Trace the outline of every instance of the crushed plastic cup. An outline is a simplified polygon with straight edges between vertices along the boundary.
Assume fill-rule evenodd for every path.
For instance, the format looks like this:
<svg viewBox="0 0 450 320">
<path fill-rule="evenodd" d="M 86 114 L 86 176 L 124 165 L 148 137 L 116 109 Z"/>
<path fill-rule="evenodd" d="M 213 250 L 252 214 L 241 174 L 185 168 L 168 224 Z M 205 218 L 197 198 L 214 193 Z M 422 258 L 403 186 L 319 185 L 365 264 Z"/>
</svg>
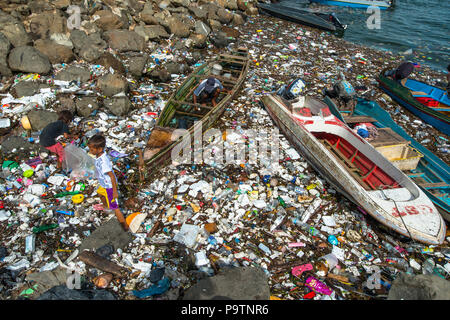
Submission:
<svg viewBox="0 0 450 320">
<path fill-rule="evenodd" d="M 330 253 L 318 259 L 321 260 L 325 260 L 326 265 L 328 266 L 328 270 L 330 271 L 338 265 L 338 260 L 336 256 L 334 254 Z"/>
</svg>

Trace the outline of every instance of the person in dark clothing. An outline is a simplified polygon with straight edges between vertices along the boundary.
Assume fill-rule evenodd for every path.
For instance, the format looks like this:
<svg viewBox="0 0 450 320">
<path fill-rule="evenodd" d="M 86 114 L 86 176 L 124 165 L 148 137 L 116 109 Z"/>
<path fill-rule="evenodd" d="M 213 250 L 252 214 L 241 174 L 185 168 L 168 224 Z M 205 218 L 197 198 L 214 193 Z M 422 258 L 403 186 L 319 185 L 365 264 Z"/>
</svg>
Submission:
<svg viewBox="0 0 450 320">
<path fill-rule="evenodd" d="M 207 79 L 202 81 L 199 85 L 194 91 L 193 96 L 193 101 L 195 104 L 198 102 L 204 105 L 207 103 L 211 102 L 214 108 L 217 104 L 216 100 L 221 92 L 231 93 L 231 91 L 224 88 L 220 81 L 212 76 Z"/>
<path fill-rule="evenodd" d="M 62 169 L 62 163 L 64 159 L 64 149 L 61 143 L 57 142 L 56 139 L 63 134 L 66 139 L 73 138 L 77 138 L 70 135 L 68 124 L 72 121 L 73 117 L 72 113 L 68 110 L 64 110 L 59 113 L 58 120 L 47 125 L 42 131 L 39 138 L 40 145 L 44 147 L 51 152 L 56 154 L 58 157 L 57 169 Z"/>
<path fill-rule="evenodd" d="M 397 68 L 397 69 L 386 72 L 386 76 L 390 77 L 394 80 L 398 82 L 403 86 L 406 87 L 406 85 L 407 79 L 414 70 L 415 66 L 412 62 L 402 62 Z M 419 91 L 411 91 L 412 96 L 419 95 L 425 95 L 427 94 Z"/>
<path fill-rule="evenodd" d="M 414 70 L 414 64 L 410 62 L 404 62 L 397 68 L 392 76 L 393 79 L 399 82 L 404 86 L 406 82 L 408 77 Z"/>
</svg>

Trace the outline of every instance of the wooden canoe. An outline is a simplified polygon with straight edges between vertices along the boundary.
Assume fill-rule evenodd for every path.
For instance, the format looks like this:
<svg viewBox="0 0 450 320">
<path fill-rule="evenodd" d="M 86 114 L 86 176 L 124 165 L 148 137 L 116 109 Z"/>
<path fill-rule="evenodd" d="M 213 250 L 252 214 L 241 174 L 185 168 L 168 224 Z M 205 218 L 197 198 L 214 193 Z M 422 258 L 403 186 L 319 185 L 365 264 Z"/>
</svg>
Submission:
<svg viewBox="0 0 450 320">
<path fill-rule="evenodd" d="M 241 87 L 245 79 L 249 66 L 248 50 L 245 48 L 240 48 L 230 53 L 218 55 L 216 59 L 199 67 L 183 81 L 177 90 L 173 93 L 160 113 L 156 125 L 153 129 L 146 146 L 144 150 L 145 174 L 145 179 L 154 173 L 155 168 L 171 160 L 171 151 L 176 145 L 182 141 L 182 137 L 173 135 L 172 132 L 176 129 L 180 128 L 187 129 L 192 138 L 194 131 L 194 122 L 201 121 L 203 131 L 207 130 L 219 117 Z M 193 103 L 193 92 L 200 82 L 212 75 L 219 80 L 220 80 L 225 89 L 232 90 L 229 94 L 221 93 L 214 108 L 212 105 L 201 106 L 203 105 Z M 218 76 L 212 67 L 217 64 L 222 67 L 222 75 Z"/>
<path fill-rule="evenodd" d="M 261 98 L 261 102 L 265 107 L 275 123 L 295 147 L 316 170 L 338 191 L 362 208 L 379 222 L 401 234 L 427 244 L 442 244 L 446 233 L 446 226 L 440 214 L 431 201 L 416 184 L 372 147 L 369 143 L 354 132 L 346 125 L 332 114 L 324 102 L 307 97 L 303 104 L 290 104 L 278 96 L 268 95 Z"/>
<path fill-rule="evenodd" d="M 370 7 L 377 7 L 383 10 L 386 9 L 391 8 L 394 4 L 394 0 L 388 1 L 390 0 L 309 0 L 312 2 L 320 3 L 320 4 L 336 6 L 341 6 L 355 8 L 361 8 L 366 9 Z"/>
<path fill-rule="evenodd" d="M 258 3 L 257 6 L 260 11 L 267 13 L 275 17 L 304 25 L 309 26 L 328 31 L 336 31 L 341 33 L 345 30 L 347 26 L 342 24 L 336 17 L 334 14 L 315 12 L 309 9 L 298 9 L 281 5 L 277 3 L 273 4 Z"/>
<path fill-rule="evenodd" d="M 425 193 L 430 198 L 442 215 L 445 220 L 450 221 L 450 167 L 443 161 L 410 136 L 398 125 L 394 122 L 388 112 L 374 101 L 363 99 L 359 99 L 351 115 L 346 111 L 340 110 L 332 99 L 325 97 L 324 101 L 329 107 L 331 112 L 342 121 L 348 124 L 353 123 L 352 119 L 364 117 L 363 121 L 372 123 L 378 128 L 389 128 L 404 139 L 409 142 L 411 147 L 417 150 L 423 155 L 418 162 L 417 167 L 412 170 L 403 170 L 405 174 L 415 182 Z"/>
<path fill-rule="evenodd" d="M 383 70 L 377 80 L 379 82 L 380 88 L 388 94 L 391 98 L 414 114 L 415 115 L 438 130 L 450 136 L 450 124 L 449 107 L 444 105 L 443 102 L 438 108 L 433 108 L 425 105 L 416 100 L 411 93 L 411 89 L 402 85 L 398 82 L 390 78 L 385 76 L 387 70 Z M 418 81 L 412 81 L 408 79 L 405 85 L 408 86 L 408 81 L 410 87 L 421 91 L 426 89 L 421 86 L 421 88 L 417 85 Z M 435 94 L 442 93 L 441 89 L 429 86 L 427 93 L 432 94 L 432 98 Z M 448 101 L 448 97 L 444 97 L 442 101 Z M 432 92 L 433 88 L 437 89 Z"/>
</svg>

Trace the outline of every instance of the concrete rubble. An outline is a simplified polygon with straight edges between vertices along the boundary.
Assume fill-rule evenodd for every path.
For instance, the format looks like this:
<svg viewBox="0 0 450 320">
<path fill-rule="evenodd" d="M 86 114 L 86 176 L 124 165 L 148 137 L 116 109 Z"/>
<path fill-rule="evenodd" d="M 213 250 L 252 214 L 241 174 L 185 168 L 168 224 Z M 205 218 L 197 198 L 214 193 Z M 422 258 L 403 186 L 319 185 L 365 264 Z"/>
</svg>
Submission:
<svg viewBox="0 0 450 320">
<path fill-rule="evenodd" d="M 57 0 L 51 1 L 3 1 L 0 5 L 0 93 L 1 119 L 9 119 L 9 126 L 0 128 L 2 164 L 0 172 L 0 299 L 204 299 L 275 299 L 354 300 L 448 297 L 435 292 L 405 296 L 388 292 L 401 280 L 405 286 L 421 277 L 432 275 L 444 283 L 434 289 L 447 288 L 450 269 L 449 233 L 443 245 L 428 246 L 414 242 L 383 227 L 331 188 L 294 149 L 285 137 L 279 133 L 281 163 L 269 165 L 270 160 L 264 159 L 257 163 L 230 164 L 210 163 L 161 167 L 143 182 L 139 178 L 139 151 L 143 149 L 161 111 L 170 95 L 192 70 L 225 50 L 245 46 L 250 50 L 251 66 L 243 87 L 214 126 L 220 130 L 235 129 L 235 134 L 226 137 L 225 145 L 251 145 L 256 142 L 245 133 L 251 129 L 274 130 L 269 114 L 258 104 L 259 96 L 274 91 L 291 79 L 302 77 L 308 85 L 307 95 L 322 98 L 322 90 L 336 80 L 341 71 L 358 90 L 358 95 L 377 101 L 410 134 L 445 161 L 450 162 L 448 138 L 399 106 L 377 88 L 376 77 L 384 67 L 398 65 L 404 57 L 349 43 L 331 34 L 258 14 L 254 1 L 165 0 L 161 1 L 98 1 Z M 39 145 L 39 131 L 56 118 L 56 112 L 67 108 L 76 114 L 70 129 L 81 137 L 76 141 L 64 141 L 87 151 L 86 140 L 99 131 L 107 137 L 107 151 L 113 162 L 120 189 L 119 203 L 124 214 L 146 214 L 135 232 L 124 233 L 113 214 L 95 210 L 96 181 L 88 165 L 70 173 L 56 173 L 56 159 Z M 114 276 L 105 289 L 95 288 L 94 279 L 106 273 L 78 259 L 85 249 L 126 270 L 124 277 Z M 432 84 L 445 81 L 445 75 L 422 65 L 415 73 L 416 78 Z M 69 4 L 81 7 L 81 27 L 70 31 L 67 27 Z M 81 277 L 81 292 L 67 292 L 66 281 L 74 269 Z M 239 293 L 233 292 L 235 287 L 225 280 L 231 274 L 232 278 L 259 285 Z M 27 114 L 33 130 L 25 131 L 20 122 Z M 215 289 L 205 294 L 201 288 L 215 283 Z M 204 141 L 203 148 L 214 148 L 214 141 Z M 82 202 L 74 201 L 78 194 L 84 195 Z"/>
</svg>

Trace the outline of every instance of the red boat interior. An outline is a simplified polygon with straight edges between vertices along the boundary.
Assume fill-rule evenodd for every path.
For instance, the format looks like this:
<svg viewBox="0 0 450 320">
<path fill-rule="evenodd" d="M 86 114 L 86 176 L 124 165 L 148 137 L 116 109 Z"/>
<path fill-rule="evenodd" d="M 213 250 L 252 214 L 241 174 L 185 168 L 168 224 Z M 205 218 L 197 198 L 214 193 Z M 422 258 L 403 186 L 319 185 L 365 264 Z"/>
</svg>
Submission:
<svg viewBox="0 0 450 320">
<path fill-rule="evenodd" d="M 315 137 L 321 141 L 326 148 L 334 155 L 337 160 L 341 162 L 348 171 L 360 184 L 366 190 L 373 190 L 397 188 L 401 187 L 398 183 L 363 154 L 347 141 L 341 137 L 326 133 L 314 133 Z"/>
</svg>

